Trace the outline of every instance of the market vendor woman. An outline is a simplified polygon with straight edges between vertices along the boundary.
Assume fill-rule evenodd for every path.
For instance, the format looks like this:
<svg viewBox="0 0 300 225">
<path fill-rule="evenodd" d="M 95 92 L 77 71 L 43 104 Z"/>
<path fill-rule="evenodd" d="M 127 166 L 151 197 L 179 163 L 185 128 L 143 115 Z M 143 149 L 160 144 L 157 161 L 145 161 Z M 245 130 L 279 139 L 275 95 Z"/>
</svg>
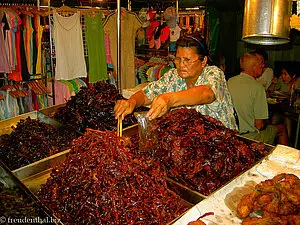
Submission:
<svg viewBox="0 0 300 225">
<path fill-rule="evenodd" d="M 237 128 L 235 120 L 232 101 L 227 86 L 223 72 L 217 67 L 207 65 L 208 59 L 208 52 L 203 43 L 193 36 L 184 36 L 177 41 L 177 45 L 176 56 L 174 60 L 176 68 L 170 70 L 166 73 L 157 81 L 151 82 L 147 86 L 130 97 L 129 100 L 119 100 L 115 106 L 115 116 L 122 119 L 127 115 L 133 112 L 134 108 L 151 104 L 151 107 L 147 114 L 150 120 L 154 119 L 163 115 L 171 109 L 178 107 L 183 107 L 194 108 L 202 114 L 210 116 L 222 122 L 225 127 L 236 130 Z"/>
</svg>

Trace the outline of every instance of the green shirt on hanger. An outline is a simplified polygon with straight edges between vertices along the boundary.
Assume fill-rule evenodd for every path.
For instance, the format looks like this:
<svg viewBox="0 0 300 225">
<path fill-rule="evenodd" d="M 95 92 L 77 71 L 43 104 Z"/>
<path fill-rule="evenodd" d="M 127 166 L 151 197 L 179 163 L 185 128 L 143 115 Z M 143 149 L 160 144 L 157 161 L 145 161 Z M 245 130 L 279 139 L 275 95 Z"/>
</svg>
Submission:
<svg viewBox="0 0 300 225">
<path fill-rule="evenodd" d="M 102 12 L 101 12 L 90 15 L 86 13 L 85 15 L 86 33 L 86 41 L 88 52 L 88 74 L 90 83 L 94 83 L 99 81 L 108 80 L 107 68 L 106 59 L 104 39 L 104 34 L 102 22 Z"/>
</svg>

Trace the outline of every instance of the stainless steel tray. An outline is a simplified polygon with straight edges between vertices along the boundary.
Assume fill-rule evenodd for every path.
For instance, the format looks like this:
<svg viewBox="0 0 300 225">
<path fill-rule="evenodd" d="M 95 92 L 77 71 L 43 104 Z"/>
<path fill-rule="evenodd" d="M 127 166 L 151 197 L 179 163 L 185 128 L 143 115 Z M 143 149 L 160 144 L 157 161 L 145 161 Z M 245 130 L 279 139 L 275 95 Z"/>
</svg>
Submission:
<svg viewBox="0 0 300 225">
<path fill-rule="evenodd" d="M 54 115 L 58 109 L 65 106 L 67 104 L 65 103 L 61 104 L 60 104 L 52 106 L 39 110 L 39 112 L 43 113 L 45 115 L 49 116 L 50 118 L 54 118 Z"/>
<path fill-rule="evenodd" d="M 12 171 L 15 176 L 20 179 L 29 190 L 35 193 L 39 190 L 41 185 L 46 183 L 47 180 L 50 176 L 52 169 L 57 165 L 61 164 L 66 158 L 70 150 L 65 151 L 39 161 L 16 170 Z M 198 203 L 204 199 L 210 197 L 202 194 L 198 192 L 194 191 L 187 187 L 167 177 L 166 178 L 168 187 L 180 196 L 185 203 L 191 206 Z M 123 130 L 123 137 L 130 137 L 138 132 L 138 126 L 134 125 Z M 238 137 L 242 139 L 249 144 L 255 142 L 254 140 L 248 139 L 240 136 Z M 269 149 L 271 154 L 272 150 L 273 152 L 274 147 L 270 145 L 266 145 L 267 149 Z M 173 223 L 183 215 L 181 215 L 169 224 Z M 211 195 L 226 185 L 225 183 L 224 185 L 211 194 Z M 230 181 L 230 182 L 236 178 L 236 177 Z M 259 161 L 257 164 L 261 162 Z M 242 172 L 244 173 L 248 171 Z"/>
<path fill-rule="evenodd" d="M 27 188 L 17 177 L 15 177 L 13 173 L 1 162 L 0 163 L 0 183 L 4 184 L 5 189 L 11 190 L 14 195 L 15 198 L 22 199 L 23 203 L 19 203 L 24 207 L 23 205 L 24 203 L 29 204 L 28 206 L 33 208 L 36 213 L 36 215 L 40 218 L 37 218 L 43 221 L 47 221 L 48 224 L 62 224 L 59 219 L 52 214 L 47 207 L 41 203 L 37 197 L 29 190 Z M 5 223 L 7 218 L 5 218 L 2 214 L 1 221 L 0 222 Z M 13 216 L 16 216 L 14 219 L 25 219 L 27 218 L 20 218 L 19 214 L 19 218 L 15 215 Z M 2 201 L 6 201 L 3 195 L 2 197 Z M 35 219 L 35 218 L 31 218 L 31 219 Z M 10 202 L 11 204 L 11 199 Z"/>
<path fill-rule="evenodd" d="M 66 150 L 64 151 L 56 154 L 33 163 L 17 169 L 12 171 L 12 172 L 18 179 L 22 181 L 27 188 L 31 191 L 35 193 L 39 190 L 41 185 L 46 183 L 47 180 L 50 176 L 52 169 L 56 166 L 62 163 L 66 158 L 70 150 Z"/>
<path fill-rule="evenodd" d="M 167 177 L 166 178 L 168 182 L 168 186 L 178 194 L 182 198 L 191 203 L 195 205 L 202 201 L 204 199 L 208 198 L 225 186 L 229 183 L 233 181 L 238 177 L 245 173 L 254 167 L 259 164 L 265 159 L 273 152 L 274 148 L 274 146 L 272 149 L 268 149 L 270 150 L 269 154 L 262 158 L 257 162 L 251 166 L 251 167 L 234 177 L 230 180 L 208 195 L 201 194 L 200 192 L 195 191 L 188 187 L 179 183 L 171 178 Z M 254 140 L 248 139 L 244 141 L 249 141 L 253 143 Z M 269 147 L 271 146 L 267 146 L 267 150 Z"/>
<path fill-rule="evenodd" d="M 188 202 L 192 204 L 196 204 L 203 200 L 204 199 L 210 197 L 210 196 L 235 179 L 239 176 L 247 171 L 256 165 L 260 163 L 273 152 L 275 146 L 269 145 L 270 144 L 265 144 L 266 148 L 269 152 L 269 154 L 261 159 L 253 165 L 247 170 L 238 175 L 220 187 L 209 195 L 205 195 L 193 190 L 186 186 L 178 182 L 171 178 L 167 177 L 165 177 L 167 181 L 169 188 L 176 192 L 179 196 Z M 132 126 L 127 128 L 123 130 L 123 136 L 128 137 L 129 137 L 138 133 L 138 125 L 134 125 Z M 243 137 L 244 136 L 237 135 L 238 138 L 248 145 L 252 144 L 253 143 L 258 143 L 258 141 Z"/>
<path fill-rule="evenodd" d="M 13 131 L 12 126 L 16 127 L 16 126 L 22 119 L 24 120 L 29 117 L 32 119 L 36 119 L 52 126 L 55 128 L 64 128 L 66 132 L 72 134 L 76 137 L 82 136 L 83 135 L 71 127 L 67 125 L 62 124 L 53 119 L 38 111 L 33 111 L 28 113 L 20 115 L 15 117 L 0 121 L 0 136 L 5 134 L 9 134 Z M 61 149 L 62 151 L 66 149 Z M 1 161 L 4 159 L 0 160 Z"/>
<path fill-rule="evenodd" d="M 41 113 L 37 111 L 31 111 L 33 112 L 26 113 L 15 117 L 0 121 L 0 135 L 6 134 L 10 134 L 12 131 L 12 126 L 16 126 L 18 122 L 22 119 L 25 119 L 29 117 L 32 119 L 36 119 L 40 120 L 40 121 L 51 125 L 57 128 L 63 126 L 62 124 Z"/>
<path fill-rule="evenodd" d="M 187 187 L 172 179 L 168 177 L 165 177 L 166 181 L 167 179 L 167 184 L 169 188 L 177 194 L 183 199 L 190 203 L 190 204 L 195 205 L 202 201 L 204 199 L 208 197 Z"/>
<path fill-rule="evenodd" d="M 25 185 L 28 190 L 29 190 L 34 193 L 36 193 L 40 189 L 41 185 L 46 183 L 51 174 L 51 172 L 55 166 L 60 164 L 63 163 L 70 151 L 71 150 L 67 150 L 65 151 L 57 154 L 34 163 L 18 169 L 11 172 Z M 181 200 L 183 204 L 187 205 L 191 209 L 193 205 L 195 205 L 183 198 Z M 174 188 L 180 189 L 180 187 L 176 187 L 176 184 L 172 183 L 170 183 L 167 179 L 168 187 L 176 189 Z M 187 211 L 181 215 L 176 218 L 167 224 L 168 225 L 172 224 L 179 219 L 182 215 L 186 213 Z"/>
<path fill-rule="evenodd" d="M 33 192 L 37 192 L 40 188 L 41 184 L 45 184 L 47 180 L 50 176 L 52 169 L 56 166 L 64 162 L 70 150 L 66 150 L 64 151 L 56 154 L 36 162 L 17 169 L 12 171 L 14 175 L 24 183 L 28 189 L 32 191 Z M 137 126 L 133 124 L 133 126 L 127 128 L 123 130 L 123 136 L 125 137 L 129 137 L 134 134 L 137 130 Z"/>
</svg>

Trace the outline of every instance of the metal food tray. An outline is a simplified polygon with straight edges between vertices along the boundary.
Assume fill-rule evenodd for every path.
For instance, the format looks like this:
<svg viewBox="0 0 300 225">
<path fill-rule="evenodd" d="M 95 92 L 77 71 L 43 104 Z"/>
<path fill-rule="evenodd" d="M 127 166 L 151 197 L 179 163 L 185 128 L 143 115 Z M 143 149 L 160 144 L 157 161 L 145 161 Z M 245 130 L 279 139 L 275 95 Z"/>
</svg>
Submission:
<svg viewBox="0 0 300 225">
<path fill-rule="evenodd" d="M 13 171 L 12 172 L 22 183 L 28 190 L 34 193 L 37 193 L 41 186 L 41 185 L 46 183 L 48 178 L 49 178 L 54 167 L 62 163 L 63 163 L 70 151 L 71 150 L 66 150 L 66 151 L 56 154 L 52 156 L 31 164 Z M 190 202 L 182 198 L 181 199 L 182 203 L 188 206 L 190 210 L 193 206 L 195 205 Z M 178 219 L 182 217 L 187 211 L 175 218 L 166 225 L 169 225 L 175 223 Z M 168 180 L 167 181 L 169 188 L 180 188 L 175 185 L 176 184 L 171 183 L 170 184 Z M 47 209 L 46 205 L 44 207 Z M 38 199 L 37 196 L 36 199 Z"/>
<path fill-rule="evenodd" d="M 24 120 L 29 117 L 32 119 L 37 119 L 42 122 L 49 124 L 57 128 L 63 126 L 62 124 L 41 113 L 37 111 L 33 111 L 28 113 L 27 113 L 11 118 L 0 121 L 0 135 L 6 134 L 10 134 L 12 131 L 12 126 L 16 126 L 20 121 L 22 119 Z"/>
<path fill-rule="evenodd" d="M 41 160 L 23 167 L 16 170 L 12 171 L 15 176 L 20 179 L 29 190 L 35 193 L 39 190 L 41 185 L 46 183 L 47 180 L 50 176 L 52 169 L 57 165 L 61 164 L 66 158 L 70 150 L 67 150 L 62 152 Z M 181 198 L 187 205 L 192 206 L 207 198 L 211 195 L 216 192 L 227 184 L 227 183 L 223 185 L 215 191 L 208 196 L 206 196 L 183 185 L 167 177 L 165 177 L 168 187 L 173 191 L 178 194 Z M 133 125 L 123 130 L 123 137 L 130 137 L 138 132 L 138 125 Z M 248 144 L 250 144 L 256 141 L 239 136 L 239 137 Z M 270 145 L 266 145 L 266 148 L 270 151 L 269 155 L 275 147 Z M 178 220 L 185 212 L 180 216 L 174 219 L 170 224 L 171 224 Z M 262 161 L 265 157 L 264 158 L 251 167 L 251 168 Z M 232 180 L 228 181 L 228 183 L 236 178 L 235 176 Z M 245 170 L 241 175 L 246 172 Z"/>
<path fill-rule="evenodd" d="M 267 150 L 269 150 L 269 153 L 254 164 L 246 170 L 241 172 L 241 173 L 234 177 L 230 180 L 208 195 L 201 194 L 200 192 L 196 191 L 195 191 L 184 185 L 183 185 L 172 179 L 167 177 L 166 179 L 169 181 L 169 185 L 173 186 L 173 189 L 177 188 L 178 191 L 176 193 L 180 195 L 182 198 L 195 205 L 202 201 L 204 199 L 208 198 L 217 192 L 229 183 L 233 181 L 238 177 L 245 173 L 254 167 L 259 164 L 270 155 L 273 151 L 275 147 L 268 144 L 265 144 Z M 239 135 L 236 136 L 247 144 L 252 144 L 250 143 L 258 142 L 257 141 L 243 137 Z"/>
<path fill-rule="evenodd" d="M 39 110 L 39 112 L 40 112 L 45 115 L 51 118 L 54 118 L 54 114 L 56 113 L 58 109 L 65 106 L 67 104 L 65 103 L 61 104 L 60 104 L 52 106 Z"/>
<path fill-rule="evenodd" d="M 179 191 L 175 192 L 180 195 L 180 197 L 193 204 L 197 204 L 204 199 L 208 198 L 223 187 L 227 185 L 229 183 L 255 166 L 259 164 L 272 153 L 275 147 L 271 145 L 267 144 L 265 144 L 266 148 L 269 152 L 266 156 L 263 157 L 258 161 L 246 170 L 237 175 L 214 191 L 210 194 L 206 195 L 199 193 L 201 192 L 195 191 L 184 185 L 183 185 L 172 179 L 167 177 L 166 179 L 169 181 L 169 185 L 174 187 L 172 188 Z M 239 139 L 240 139 L 246 143 L 246 144 L 250 144 L 258 141 L 246 138 L 239 135 L 237 135 Z"/>
<path fill-rule="evenodd" d="M 25 185 L 32 193 L 37 193 L 41 186 L 41 185 L 46 183 L 48 178 L 49 178 L 54 167 L 63 163 L 71 150 L 67 150 L 60 153 L 51 156 L 36 162 L 15 170 L 11 172 Z M 128 137 L 132 134 L 134 126 L 128 128 L 129 132 L 124 129 L 123 137 Z M 182 203 L 186 205 L 191 208 L 195 205 L 182 198 L 181 199 Z M 175 222 L 184 215 L 187 211 L 170 221 L 167 225 L 173 224 Z M 167 180 L 168 186 L 170 185 L 170 188 L 176 188 L 176 185 L 168 183 L 170 182 Z"/>
<path fill-rule="evenodd" d="M 71 133 L 74 133 L 76 136 L 77 137 L 81 136 L 82 134 L 71 127 L 67 125 L 62 124 L 47 116 L 40 112 L 36 111 L 32 111 L 32 112 L 27 113 L 8 119 L 0 121 L 0 136 L 5 134 L 9 134 L 13 131 L 12 126 L 16 127 L 16 126 L 22 119 L 24 120 L 29 117 L 32 119 L 36 119 L 40 121 L 50 125 L 56 128 L 64 127 L 65 129 Z M 51 157 L 45 159 L 46 161 Z M 26 167 L 21 167 L 23 168 L 27 167 L 25 166 Z M 59 152 L 58 155 L 60 154 Z M 1 162 L 1 158 L 0 160 Z"/>
<path fill-rule="evenodd" d="M 37 192 L 40 188 L 41 185 L 46 183 L 47 180 L 50 176 L 51 172 L 54 167 L 63 163 L 67 156 L 70 151 L 71 150 L 66 150 L 51 156 L 38 161 L 25 166 L 12 171 L 14 175 L 24 183 L 26 187 L 33 192 Z M 133 126 L 127 128 L 123 130 L 123 136 L 125 137 L 129 137 L 133 135 L 136 131 L 137 126 L 133 124 Z"/>
<path fill-rule="evenodd" d="M 70 151 L 71 150 L 66 150 L 64 151 L 56 154 L 33 163 L 17 169 L 12 171 L 12 172 L 18 179 L 22 181 L 27 188 L 31 191 L 35 193 L 40 189 L 41 185 L 46 183 L 47 180 L 50 176 L 51 172 L 54 167 L 63 163 L 67 156 Z"/>
<path fill-rule="evenodd" d="M 28 190 L 26 186 L 15 176 L 14 175 L 1 161 L 0 164 L 0 181 L 4 186 L 6 188 L 12 190 L 14 190 L 16 195 L 14 196 L 19 197 L 24 199 L 22 200 L 26 203 L 32 204 L 32 206 L 35 210 L 39 218 L 43 221 L 48 221 L 45 223 L 54 224 L 62 224 L 59 219 L 52 214 L 47 207 L 44 206 L 32 192 Z M 1 223 L 5 223 L 6 218 L 2 215 L 1 216 Z M 25 218 L 17 218 L 17 214 L 14 219 L 27 219 Z M 32 219 L 36 219 L 38 218 L 34 218 Z"/>
<path fill-rule="evenodd" d="M 269 145 L 270 144 L 265 144 L 266 148 L 269 152 L 269 154 L 262 158 L 257 162 L 251 166 L 251 167 L 244 171 L 240 174 L 234 177 L 226 183 L 221 186 L 216 190 L 209 195 L 205 195 L 193 190 L 169 177 L 164 177 L 167 181 L 169 188 L 176 192 L 181 198 L 194 205 L 207 198 L 235 179 L 239 176 L 253 167 L 260 163 L 273 152 L 275 146 Z M 125 136 L 129 137 L 133 135 L 138 133 L 138 125 L 134 125 L 130 127 L 129 127 L 123 131 L 123 136 Z M 258 141 L 243 137 L 244 136 L 238 135 L 237 136 L 238 138 L 248 145 L 252 144 L 253 143 L 258 143 Z"/>
</svg>

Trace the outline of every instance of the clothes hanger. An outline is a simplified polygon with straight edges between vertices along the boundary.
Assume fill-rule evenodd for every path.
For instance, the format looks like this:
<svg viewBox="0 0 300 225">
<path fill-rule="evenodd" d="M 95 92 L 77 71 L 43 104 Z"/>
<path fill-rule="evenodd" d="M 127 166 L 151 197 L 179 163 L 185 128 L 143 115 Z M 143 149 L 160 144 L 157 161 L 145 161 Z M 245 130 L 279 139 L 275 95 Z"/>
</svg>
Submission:
<svg viewBox="0 0 300 225">
<path fill-rule="evenodd" d="M 33 81 L 32 84 L 34 86 L 37 93 L 35 94 L 43 94 L 44 91 L 43 90 L 40 86 L 38 81 Z"/>
<path fill-rule="evenodd" d="M 30 88 L 35 94 L 39 94 L 40 92 L 40 91 L 36 86 L 33 81 L 29 82 L 27 84 Z"/>
<path fill-rule="evenodd" d="M 92 7 L 88 9 L 83 10 L 86 12 L 99 12 L 100 10 L 100 9 L 96 7 Z"/>
<path fill-rule="evenodd" d="M 37 80 L 36 83 L 37 87 L 40 89 L 42 94 L 45 94 L 50 93 L 50 92 L 45 85 L 41 80 Z"/>
<path fill-rule="evenodd" d="M 59 8 L 54 10 L 57 12 L 70 12 L 77 13 L 78 10 L 70 7 L 68 6 L 62 5 L 64 6 L 62 6 Z"/>
<path fill-rule="evenodd" d="M 85 8 L 84 12 L 91 17 L 93 17 L 100 12 L 100 9 L 95 7 L 90 7 L 92 8 L 86 9 Z"/>
<path fill-rule="evenodd" d="M 5 85 L 1 87 L 1 90 L 5 91 L 9 91 L 9 93 L 13 98 L 17 98 L 18 96 L 18 95 L 15 88 L 14 89 L 13 85 L 7 84 L 9 85 Z"/>
<path fill-rule="evenodd" d="M 24 7 L 20 6 L 19 5 L 18 10 L 21 14 L 26 15 L 32 17 L 34 17 L 34 15 L 28 7 Z"/>
<path fill-rule="evenodd" d="M 55 12 L 59 13 L 59 12 L 63 13 L 64 12 L 69 12 L 74 13 L 74 14 L 78 12 L 78 9 L 72 8 L 68 6 L 67 6 L 64 4 L 65 0 L 60 1 L 62 2 L 62 6 L 53 10 L 49 11 L 47 11 L 49 12 L 45 14 L 49 14 L 47 15 L 52 14 Z"/>
</svg>

